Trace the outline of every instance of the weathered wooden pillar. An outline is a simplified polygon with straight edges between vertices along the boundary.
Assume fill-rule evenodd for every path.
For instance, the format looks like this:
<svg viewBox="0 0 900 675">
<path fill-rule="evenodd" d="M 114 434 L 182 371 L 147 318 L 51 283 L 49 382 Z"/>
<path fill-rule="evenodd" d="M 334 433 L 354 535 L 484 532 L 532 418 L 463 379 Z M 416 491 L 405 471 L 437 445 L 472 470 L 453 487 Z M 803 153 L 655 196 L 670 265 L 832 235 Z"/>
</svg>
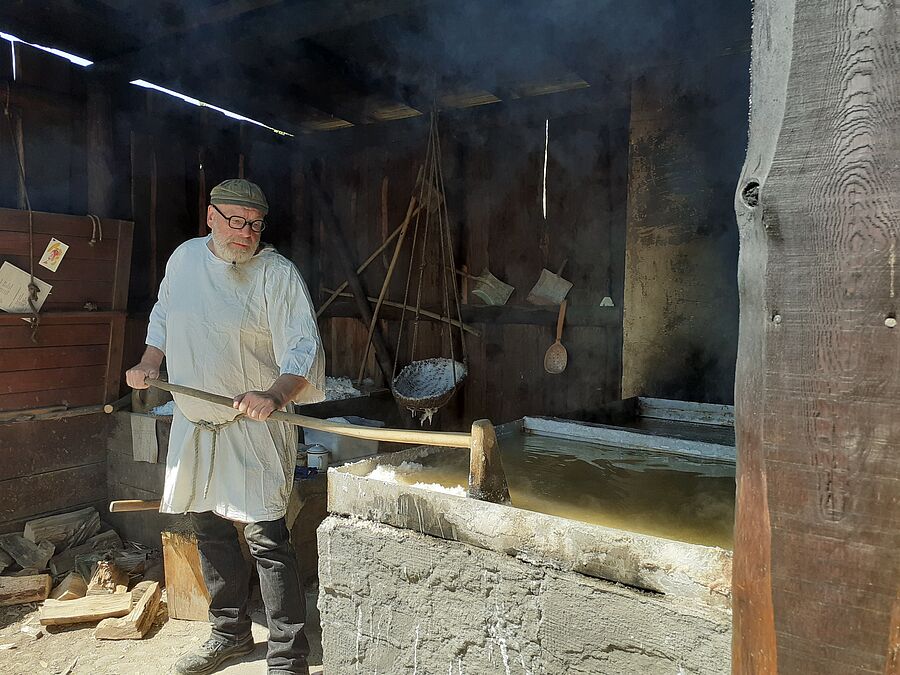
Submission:
<svg viewBox="0 0 900 675">
<path fill-rule="evenodd" d="M 757 0 L 754 7 L 750 142 L 735 201 L 741 236 L 739 272 L 741 319 L 736 389 L 738 484 L 733 593 L 734 623 L 734 673 L 900 673 L 900 340 L 897 262 L 900 234 L 900 4 L 886 0 Z"/>
<path fill-rule="evenodd" d="M 113 140 L 113 121 L 111 97 L 106 82 L 99 78 L 87 80 L 86 126 L 88 206 L 88 212 L 101 217 L 110 217 L 116 215 L 114 172 L 115 160 Z"/>
</svg>

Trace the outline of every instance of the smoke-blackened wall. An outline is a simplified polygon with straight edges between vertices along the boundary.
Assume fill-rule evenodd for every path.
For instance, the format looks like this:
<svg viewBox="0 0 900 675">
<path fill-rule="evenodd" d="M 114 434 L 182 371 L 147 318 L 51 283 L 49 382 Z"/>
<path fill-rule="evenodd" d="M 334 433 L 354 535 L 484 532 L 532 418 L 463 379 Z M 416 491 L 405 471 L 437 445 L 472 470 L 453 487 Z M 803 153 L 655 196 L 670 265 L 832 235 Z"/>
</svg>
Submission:
<svg viewBox="0 0 900 675">
<path fill-rule="evenodd" d="M 693 64 L 688 72 L 679 65 L 656 70 L 634 81 L 631 110 L 623 356 L 623 397 L 636 395 L 732 404 L 738 329 L 738 300 L 737 279 L 738 235 L 732 207 L 732 197 L 746 142 L 749 86 L 747 53 L 718 57 L 703 64 Z"/>
</svg>

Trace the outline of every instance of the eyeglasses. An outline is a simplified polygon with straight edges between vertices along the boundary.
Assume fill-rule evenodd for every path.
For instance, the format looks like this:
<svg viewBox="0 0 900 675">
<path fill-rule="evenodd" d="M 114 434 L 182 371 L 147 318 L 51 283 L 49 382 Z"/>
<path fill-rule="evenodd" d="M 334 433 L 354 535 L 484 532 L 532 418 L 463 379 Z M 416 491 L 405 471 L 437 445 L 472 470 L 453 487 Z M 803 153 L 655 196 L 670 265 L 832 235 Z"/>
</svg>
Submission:
<svg viewBox="0 0 900 675">
<path fill-rule="evenodd" d="M 266 226 L 266 222 L 262 219 L 250 221 L 240 216 L 228 216 L 222 212 L 216 205 L 212 204 L 211 205 L 222 217 L 226 219 L 230 228 L 238 230 L 243 229 L 245 225 L 248 225 L 253 232 L 258 233 L 262 232 Z"/>
</svg>

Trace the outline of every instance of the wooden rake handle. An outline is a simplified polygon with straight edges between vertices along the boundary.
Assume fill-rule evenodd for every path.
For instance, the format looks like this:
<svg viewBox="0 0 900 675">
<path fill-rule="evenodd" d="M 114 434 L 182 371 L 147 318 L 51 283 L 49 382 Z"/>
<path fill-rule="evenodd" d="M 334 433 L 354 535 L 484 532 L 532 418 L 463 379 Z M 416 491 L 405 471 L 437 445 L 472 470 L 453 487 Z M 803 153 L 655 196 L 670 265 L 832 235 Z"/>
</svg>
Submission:
<svg viewBox="0 0 900 675">
<path fill-rule="evenodd" d="M 269 418 L 303 427 L 355 438 L 407 444 L 462 448 L 470 449 L 470 470 L 468 492 L 470 497 L 504 504 L 509 502 L 509 493 L 507 481 L 502 465 L 494 427 L 488 420 L 477 420 L 472 425 L 471 433 L 453 432 L 441 432 L 365 427 L 345 423 L 331 422 L 303 415 L 276 411 Z M 172 393 L 185 395 L 233 409 L 233 399 L 228 397 L 154 379 L 147 379 L 148 384 Z M 136 506 L 142 500 L 124 500 L 111 503 L 110 508 L 116 507 L 117 511 L 150 510 L 152 502 L 146 502 L 146 506 L 141 508 Z M 130 508 L 126 503 L 134 506 Z"/>
<path fill-rule="evenodd" d="M 470 448 L 471 434 L 459 432 L 439 432 L 367 427 L 347 423 L 331 422 L 308 416 L 280 411 L 275 411 L 270 415 L 270 419 L 298 426 L 360 439 L 421 445 Z M 233 398 L 210 393 L 184 386 L 158 380 L 148 379 L 148 384 L 170 392 L 189 396 L 233 409 Z"/>
</svg>

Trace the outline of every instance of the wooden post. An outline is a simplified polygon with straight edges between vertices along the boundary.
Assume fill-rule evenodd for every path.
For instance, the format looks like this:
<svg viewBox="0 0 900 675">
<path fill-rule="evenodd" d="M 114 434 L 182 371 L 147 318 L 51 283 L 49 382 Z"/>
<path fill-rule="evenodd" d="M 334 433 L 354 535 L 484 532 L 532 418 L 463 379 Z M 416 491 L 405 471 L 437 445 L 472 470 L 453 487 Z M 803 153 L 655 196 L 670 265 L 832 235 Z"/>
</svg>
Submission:
<svg viewBox="0 0 900 675">
<path fill-rule="evenodd" d="M 90 77 L 87 85 L 86 128 L 88 201 L 88 212 L 103 217 L 115 216 L 115 201 L 113 169 L 115 162 L 113 142 L 113 129 L 112 106 L 109 93 L 104 82 Z"/>
<path fill-rule="evenodd" d="M 468 497 L 498 503 L 510 503 L 510 497 L 507 482 L 503 468 L 494 428 L 488 420 L 478 420 L 473 423 L 471 431 L 470 462 Z"/>
<path fill-rule="evenodd" d="M 747 157 L 734 200 L 740 231 L 740 333 L 735 397 L 738 461 L 733 590 L 733 673 L 900 673 L 900 551 L 898 486 L 900 477 L 900 342 L 897 255 L 900 225 L 900 52 L 897 40 L 898 6 L 888 2 L 852 3 L 835 0 L 758 0 L 754 5 L 750 136 Z"/>
</svg>

